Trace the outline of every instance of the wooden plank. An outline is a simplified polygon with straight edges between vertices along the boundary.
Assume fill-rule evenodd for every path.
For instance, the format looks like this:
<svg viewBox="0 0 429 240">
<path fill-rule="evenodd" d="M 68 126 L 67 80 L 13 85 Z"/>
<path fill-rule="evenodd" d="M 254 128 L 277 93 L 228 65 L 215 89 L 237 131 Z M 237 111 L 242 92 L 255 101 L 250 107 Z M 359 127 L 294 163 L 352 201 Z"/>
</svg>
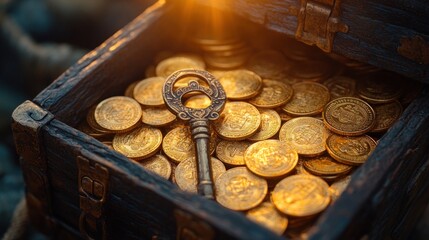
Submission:
<svg viewBox="0 0 429 240">
<path fill-rule="evenodd" d="M 349 26 L 349 31 L 345 33 L 337 33 L 334 39 L 333 52 L 355 60 L 363 62 L 413 78 L 422 82 L 429 83 L 429 17 L 429 9 L 427 4 L 422 1 L 404 1 L 398 0 L 386 1 L 375 1 L 343 0 L 341 4 L 341 21 Z M 266 1 L 239 0 L 233 1 L 204 1 L 200 0 L 199 3 L 206 6 L 210 6 L 231 12 L 252 22 L 263 26 L 267 29 L 282 33 L 294 39 L 298 21 L 296 17 L 297 11 L 300 7 L 300 1 L 296 0 L 280 1 L 282 0 Z"/>
<path fill-rule="evenodd" d="M 113 239 L 126 236 L 132 238 L 150 238 L 155 235 L 171 238 L 175 238 L 177 225 L 174 216 L 174 210 L 179 209 L 189 213 L 200 221 L 206 222 L 212 226 L 217 237 L 221 239 L 247 239 L 256 238 L 283 239 L 270 231 L 250 221 L 242 214 L 225 209 L 215 202 L 207 200 L 197 195 L 183 192 L 171 183 L 146 171 L 139 165 L 134 163 L 119 153 L 112 151 L 96 140 L 76 130 L 57 120 L 53 120 L 43 128 L 44 139 L 46 140 L 46 149 L 52 149 L 48 160 L 49 170 L 54 171 L 63 166 L 64 170 L 56 172 L 48 172 L 53 184 L 53 190 L 65 195 L 63 199 L 69 199 L 71 195 L 75 195 L 69 203 L 76 204 L 77 187 L 76 183 L 71 182 L 71 176 L 76 174 L 75 169 L 66 174 L 68 165 L 75 164 L 78 155 L 83 155 L 91 159 L 98 156 L 96 161 L 109 169 L 110 177 L 108 193 L 109 193 L 104 212 L 108 226 L 108 238 Z M 72 222 L 77 223 L 78 219 L 68 219 L 64 222 Z M 57 203 L 56 211 L 61 211 L 59 206 L 68 207 Z M 59 200 L 58 195 L 52 200 Z M 63 185 L 69 186 L 63 189 Z M 53 154 L 54 150 L 59 152 Z M 57 184 L 64 181 L 64 184 Z M 73 211 L 71 208 L 66 211 Z M 78 181 L 76 176 L 74 181 Z"/>
<path fill-rule="evenodd" d="M 378 231 L 388 232 L 393 230 L 389 224 L 385 225 L 381 222 L 392 216 L 392 221 L 399 220 L 394 217 L 398 208 L 404 208 L 400 201 L 410 195 L 405 189 L 416 181 L 409 177 L 418 166 L 426 166 L 428 160 L 427 151 L 429 147 L 429 108 L 425 107 L 429 105 L 429 88 L 425 87 L 421 94 L 404 112 L 400 119 L 380 140 L 379 144 L 366 163 L 355 172 L 349 185 L 341 196 L 320 218 L 311 232 L 311 239 L 354 239 L 369 231 L 373 226 L 374 235 Z M 381 229 L 376 228 L 378 223 L 385 228 Z M 428 176 L 421 174 L 422 179 Z M 397 206 L 391 204 L 399 203 Z"/>
</svg>

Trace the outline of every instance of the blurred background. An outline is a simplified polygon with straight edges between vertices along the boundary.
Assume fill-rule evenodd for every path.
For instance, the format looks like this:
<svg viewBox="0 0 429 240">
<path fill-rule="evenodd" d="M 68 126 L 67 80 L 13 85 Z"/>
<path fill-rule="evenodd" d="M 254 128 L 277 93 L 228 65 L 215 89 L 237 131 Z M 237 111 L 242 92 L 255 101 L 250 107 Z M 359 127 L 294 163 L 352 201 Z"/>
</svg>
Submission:
<svg viewBox="0 0 429 240">
<path fill-rule="evenodd" d="M 142 12 L 155 1 L 151 0 L 0 0 L 0 239 L 8 227 L 16 205 L 24 194 L 24 185 L 13 143 L 10 126 L 12 112 L 19 104 L 28 99 L 32 99 L 44 88 L 69 67 L 89 51 L 95 48 Z M 41 235 L 33 234 L 33 239 L 44 239 Z"/>
</svg>

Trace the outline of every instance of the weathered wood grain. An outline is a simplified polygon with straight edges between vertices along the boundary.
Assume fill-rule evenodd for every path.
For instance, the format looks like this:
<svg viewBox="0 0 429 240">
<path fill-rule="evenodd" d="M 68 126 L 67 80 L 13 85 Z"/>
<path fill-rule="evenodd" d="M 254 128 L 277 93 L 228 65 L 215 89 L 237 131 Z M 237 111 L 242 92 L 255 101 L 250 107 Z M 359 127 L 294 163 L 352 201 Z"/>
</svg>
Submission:
<svg viewBox="0 0 429 240">
<path fill-rule="evenodd" d="M 343 0 L 341 4 L 341 11 L 340 20 L 349 26 L 349 31 L 345 33 L 337 33 L 334 39 L 333 52 L 363 62 L 407 76 L 429 84 L 429 17 L 429 5 L 423 1 L 403 1 L 399 0 L 385 1 L 377 1 Z M 300 1 L 296 0 L 255 1 L 251 0 L 223 1 L 206 1 L 200 0 L 199 3 L 231 12 L 246 19 L 251 22 L 262 25 L 267 29 L 282 33 L 294 38 L 298 22 L 296 14 L 300 6 Z M 402 46 L 411 48 L 406 54 L 401 54 L 398 49 Z M 411 38 L 410 42 L 404 41 Z"/>
</svg>

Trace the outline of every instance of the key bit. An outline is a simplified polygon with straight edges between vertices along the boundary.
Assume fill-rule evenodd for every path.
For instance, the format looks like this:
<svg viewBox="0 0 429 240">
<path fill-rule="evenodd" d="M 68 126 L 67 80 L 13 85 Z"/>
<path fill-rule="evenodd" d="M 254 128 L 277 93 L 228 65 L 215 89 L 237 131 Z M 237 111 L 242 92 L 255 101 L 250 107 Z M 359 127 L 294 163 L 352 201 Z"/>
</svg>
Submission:
<svg viewBox="0 0 429 240">
<path fill-rule="evenodd" d="M 215 199 L 215 194 L 213 186 L 213 182 L 209 144 L 210 132 L 209 121 L 218 119 L 225 105 L 226 99 L 226 94 L 222 86 L 214 76 L 208 72 L 203 70 L 185 69 L 174 72 L 165 81 L 162 91 L 165 103 L 168 109 L 177 115 L 180 119 L 189 121 L 191 132 L 195 145 L 197 161 L 198 179 L 198 193 L 203 196 L 210 199 Z M 196 109 L 185 107 L 181 99 L 184 95 L 191 92 L 199 92 L 204 94 L 209 97 L 211 101 L 211 105 L 204 109 Z M 205 81 L 209 87 L 202 86 L 197 80 L 190 80 L 187 86 L 182 88 L 174 89 L 174 84 L 179 80 L 187 77 L 194 77 Z"/>
</svg>

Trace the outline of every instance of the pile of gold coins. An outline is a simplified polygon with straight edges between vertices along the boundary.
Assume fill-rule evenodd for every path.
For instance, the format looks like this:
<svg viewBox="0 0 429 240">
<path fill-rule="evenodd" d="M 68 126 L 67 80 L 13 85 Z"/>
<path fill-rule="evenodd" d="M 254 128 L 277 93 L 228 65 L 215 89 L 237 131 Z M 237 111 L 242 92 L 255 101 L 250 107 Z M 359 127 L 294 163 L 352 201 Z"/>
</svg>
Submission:
<svg viewBox="0 0 429 240">
<path fill-rule="evenodd" d="M 400 117 L 403 107 L 400 100 L 411 98 L 402 94 L 400 81 L 379 70 L 349 61 L 342 63 L 340 57 L 329 58 L 318 53 L 311 54 L 308 48 L 302 46 L 282 50 L 253 48 L 238 39 L 209 40 L 205 39 L 192 39 L 201 50 L 200 55 L 196 53 L 161 52 L 155 58 L 153 64 L 146 69 L 146 78 L 130 84 L 122 96 L 114 96 L 102 101 L 92 108 L 79 128 L 143 167 L 173 182 L 182 190 L 197 193 L 197 175 L 195 149 L 189 127 L 166 108 L 162 96 L 162 87 L 166 78 L 175 71 L 183 69 L 200 69 L 210 71 L 223 86 L 228 99 L 220 118 L 212 123 L 210 148 L 211 160 L 217 202 L 227 208 L 242 212 L 249 218 L 279 234 L 295 238 L 302 237 L 323 211 L 338 198 L 349 182 L 351 173 L 360 165 L 364 163 L 377 145 L 377 140 Z M 205 108 L 211 104 L 207 96 L 196 93 L 185 96 L 183 103 L 190 108 Z M 186 87 L 189 77 L 178 82 L 176 87 Z"/>
</svg>

